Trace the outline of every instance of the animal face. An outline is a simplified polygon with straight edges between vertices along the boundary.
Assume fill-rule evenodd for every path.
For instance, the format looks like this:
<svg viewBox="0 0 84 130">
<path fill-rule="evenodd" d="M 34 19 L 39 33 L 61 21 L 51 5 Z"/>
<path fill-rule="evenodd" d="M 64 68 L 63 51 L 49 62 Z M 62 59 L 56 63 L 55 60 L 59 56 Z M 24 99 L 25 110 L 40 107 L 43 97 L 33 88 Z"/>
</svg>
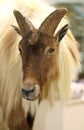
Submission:
<svg viewBox="0 0 84 130">
<path fill-rule="evenodd" d="M 29 43 L 28 39 L 24 39 L 24 37 L 19 44 L 20 55 L 21 55 L 23 67 L 23 82 L 25 89 L 29 90 L 31 86 L 32 89 L 36 89 L 35 88 L 34 86 L 36 85 L 36 86 L 38 90 L 38 91 L 42 89 L 42 85 L 43 87 L 44 85 L 51 76 L 55 73 L 56 63 L 56 57 L 58 53 L 58 46 L 57 46 L 54 38 L 48 36 L 43 34 L 39 34 L 39 36 L 37 40 L 33 45 L 29 44 Z M 37 97 L 37 96 L 38 95 L 34 96 Z M 52 45 L 51 43 L 52 41 Z M 33 85 L 33 88 L 32 87 Z"/>
<path fill-rule="evenodd" d="M 40 94 L 43 88 L 48 81 L 59 75 L 58 60 L 59 48 L 59 44 L 62 39 L 66 33 L 68 29 L 68 25 L 66 25 L 61 29 L 58 32 L 54 37 L 53 34 L 60 21 L 65 14 L 66 13 L 66 9 L 60 9 L 62 10 L 57 10 L 55 11 L 47 17 L 38 30 L 35 29 L 35 28 L 30 21 L 26 22 L 26 18 L 22 16 L 22 14 L 18 11 L 14 11 L 14 14 L 19 25 L 20 29 L 13 25 L 13 27 L 16 31 L 16 32 L 22 36 L 22 39 L 19 44 L 19 48 L 20 54 L 22 60 L 23 78 L 22 84 L 23 82 L 22 91 L 23 97 L 29 100 L 35 100 Z"/>
</svg>

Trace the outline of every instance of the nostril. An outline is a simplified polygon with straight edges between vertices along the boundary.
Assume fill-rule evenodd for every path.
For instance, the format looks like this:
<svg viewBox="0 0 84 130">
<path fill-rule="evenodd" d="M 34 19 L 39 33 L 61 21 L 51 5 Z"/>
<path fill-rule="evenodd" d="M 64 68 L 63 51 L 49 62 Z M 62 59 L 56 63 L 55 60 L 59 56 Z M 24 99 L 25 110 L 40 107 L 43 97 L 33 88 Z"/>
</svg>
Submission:
<svg viewBox="0 0 84 130">
<path fill-rule="evenodd" d="M 40 86 L 36 84 L 32 86 L 23 86 L 21 90 L 22 90 L 22 95 L 25 99 L 29 100 L 33 100 L 37 98 L 40 92 Z"/>
<path fill-rule="evenodd" d="M 34 87 L 30 87 L 32 88 L 26 89 L 22 88 L 22 92 L 24 96 L 25 95 L 28 96 L 29 94 L 34 93 L 36 88 Z"/>
<path fill-rule="evenodd" d="M 26 90 L 22 88 L 22 93 L 25 94 L 26 92 Z"/>
</svg>

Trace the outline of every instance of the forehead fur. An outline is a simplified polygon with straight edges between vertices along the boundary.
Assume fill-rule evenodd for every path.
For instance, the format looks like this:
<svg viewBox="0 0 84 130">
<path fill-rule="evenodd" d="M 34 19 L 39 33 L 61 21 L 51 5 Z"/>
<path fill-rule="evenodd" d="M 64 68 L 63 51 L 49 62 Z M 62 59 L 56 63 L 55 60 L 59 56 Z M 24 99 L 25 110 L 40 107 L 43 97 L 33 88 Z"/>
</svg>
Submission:
<svg viewBox="0 0 84 130">
<path fill-rule="evenodd" d="M 47 46 L 47 45 L 51 45 L 52 42 L 52 45 L 55 40 L 56 39 L 52 36 L 48 36 L 50 35 L 44 34 L 43 33 L 36 31 L 38 32 L 30 33 L 32 34 L 28 35 L 27 36 L 22 38 L 22 41 L 25 41 L 22 43 L 30 45 L 38 45 L 38 43 L 41 47 L 41 45 L 44 46 L 44 45 Z"/>
</svg>

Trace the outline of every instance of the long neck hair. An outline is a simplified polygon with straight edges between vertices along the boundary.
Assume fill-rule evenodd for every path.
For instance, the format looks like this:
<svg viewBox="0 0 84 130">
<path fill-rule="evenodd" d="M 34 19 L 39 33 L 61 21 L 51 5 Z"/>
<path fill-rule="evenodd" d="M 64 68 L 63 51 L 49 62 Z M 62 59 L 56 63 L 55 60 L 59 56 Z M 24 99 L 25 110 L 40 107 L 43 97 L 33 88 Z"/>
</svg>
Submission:
<svg viewBox="0 0 84 130">
<path fill-rule="evenodd" d="M 52 103 L 57 100 L 62 100 L 60 101 L 64 102 L 69 98 L 70 92 L 70 87 L 73 75 L 74 66 L 75 67 L 80 67 L 80 59 L 79 54 L 77 50 L 76 43 L 76 41 L 70 31 L 70 29 L 67 34 L 62 41 L 60 45 L 58 59 L 59 77 L 55 77 L 49 80 L 43 88 L 43 90 L 39 99 L 33 102 L 27 101 L 24 99 L 22 97 L 20 90 L 22 78 L 22 64 L 18 49 L 18 45 L 20 38 L 14 31 L 11 27 L 10 24 L 13 23 L 15 24 L 15 20 L 12 14 L 9 14 L 9 18 L 6 14 L 6 23 L 2 23 L 2 19 L 0 22 L 0 25 L 2 25 L 0 35 L 0 103 L 2 106 L 2 107 L 6 113 L 6 117 L 8 117 L 9 114 L 12 109 L 16 106 L 22 105 L 25 110 L 25 112 L 30 111 L 34 114 L 35 113 L 35 109 L 37 109 L 38 104 L 39 100 L 47 99 L 51 103 Z M 33 1 L 34 2 L 33 0 L 31 0 L 31 2 L 23 0 L 20 1 L 18 0 L 16 8 L 20 10 L 24 13 L 25 16 L 30 18 L 31 21 L 37 29 L 39 27 L 42 21 L 46 16 L 48 14 L 54 10 L 54 8 L 48 6 L 37 1 L 36 0 L 34 5 Z M 64 19 L 63 19 L 60 24 L 58 28 L 59 28 L 64 25 L 67 21 Z M 42 7 L 45 10 L 41 10 Z M 12 8 L 11 11 L 12 13 Z M 46 15 L 45 13 L 46 11 Z"/>
</svg>

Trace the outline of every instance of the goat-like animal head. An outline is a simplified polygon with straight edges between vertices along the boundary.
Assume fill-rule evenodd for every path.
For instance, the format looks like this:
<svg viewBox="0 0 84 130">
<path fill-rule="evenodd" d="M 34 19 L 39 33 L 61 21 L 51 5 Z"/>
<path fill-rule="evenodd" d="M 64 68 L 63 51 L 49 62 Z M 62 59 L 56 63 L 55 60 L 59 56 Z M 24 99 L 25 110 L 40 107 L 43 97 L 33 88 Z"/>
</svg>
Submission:
<svg viewBox="0 0 84 130">
<path fill-rule="evenodd" d="M 66 25 L 59 30 L 55 36 L 54 37 L 54 33 L 59 23 L 66 13 L 67 11 L 68 10 L 64 8 L 62 9 L 57 9 L 46 18 L 41 25 L 38 30 L 37 30 L 29 20 L 30 19 L 25 18 L 19 11 L 15 10 L 14 9 L 14 14 L 17 22 L 19 26 L 19 28 L 15 27 L 17 26 L 12 25 L 14 29 L 18 34 L 22 36 L 22 38 L 20 42 L 19 43 L 19 49 L 22 61 L 23 75 L 23 79 L 22 83 L 23 83 L 22 89 L 22 93 L 25 98 L 29 100 L 33 100 L 37 98 L 40 94 L 42 90 L 46 83 L 50 80 L 59 76 L 58 58 L 59 50 L 59 44 L 62 39 L 66 33 L 68 29 L 68 25 Z"/>
</svg>

